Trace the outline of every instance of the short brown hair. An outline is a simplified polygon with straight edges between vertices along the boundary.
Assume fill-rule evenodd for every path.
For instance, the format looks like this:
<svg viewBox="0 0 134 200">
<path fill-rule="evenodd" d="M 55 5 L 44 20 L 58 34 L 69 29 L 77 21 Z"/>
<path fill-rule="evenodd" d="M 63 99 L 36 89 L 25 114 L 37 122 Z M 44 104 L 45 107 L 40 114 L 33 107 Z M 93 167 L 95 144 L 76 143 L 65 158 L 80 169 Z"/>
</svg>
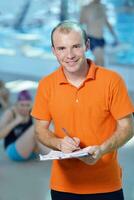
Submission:
<svg viewBox="0 0 134 200">
<path fill-rule="evenodd" d="M 54 46 L 53 39 L 53 35 L 56 30 L 58 29 L 62 32 L 67 33 L 71 31 L 72 30 L 76 30 L 80 31 L 84 40 L 85 43 L 85 45 L 88 39 L 86 32 L 81 26 L 79 23 L 71 21 L 64 21 L 60 23 L 56 26 L 54 28 L 51 33 L 51 43 L 53 48 Z"/>
</svg>

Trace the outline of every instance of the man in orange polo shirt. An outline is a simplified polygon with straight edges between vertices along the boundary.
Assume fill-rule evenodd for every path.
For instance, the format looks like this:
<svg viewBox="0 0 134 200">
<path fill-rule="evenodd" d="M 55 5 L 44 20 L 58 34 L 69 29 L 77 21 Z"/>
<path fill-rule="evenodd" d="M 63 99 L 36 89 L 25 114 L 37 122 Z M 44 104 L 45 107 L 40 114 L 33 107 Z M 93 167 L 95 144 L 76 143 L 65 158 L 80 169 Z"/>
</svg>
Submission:
<svg viewBox="0 0 134 200">
<path fill-rule="evenodd" d="M 85 53 L 89 47 L 89 42 L 87 39 L 85 31 L 76 23 L 67 21 L 59 24 L 53 29 L 51 37 L 52 43 L 52 49 L 61 66 L 51 74 L 41 80 L 38 87 L 34 105 L 32 111 L 32 115 L 35 119 L 35 126 L 38 138 L 40 142 L 49 147 L 66 153 L 75 151 L 79 148 L 84 148 L 89 154 L 89 156 L 77 159 L 56 160 L 53 162 L 50 187 L 52 200 L 116 200 L 114 199 L 124 200 L 121 179 L 121 169 L 117 160 L 117 149 L 127 142 L 133 135 L 132 118 L 132 113 L 134 110 L 132 103 L 128 95 L 126 87 L 123 80 L 117 73 L 96 65 L 90 60 L 86 58 Z M 52 120 L 54 124 L 54 132 L 49 130 L 49 125 Z M 67 130 L 70 135 L 66 137 L 63 128 Z"/>
</svg>

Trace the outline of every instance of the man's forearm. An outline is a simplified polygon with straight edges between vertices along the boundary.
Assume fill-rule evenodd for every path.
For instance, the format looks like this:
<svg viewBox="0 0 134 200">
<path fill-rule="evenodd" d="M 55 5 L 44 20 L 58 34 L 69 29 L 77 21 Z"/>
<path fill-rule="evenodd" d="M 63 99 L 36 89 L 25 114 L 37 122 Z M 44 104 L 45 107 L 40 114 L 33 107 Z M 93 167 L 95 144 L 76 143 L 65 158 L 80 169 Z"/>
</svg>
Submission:
<svg viewBox="0 0 134 200">
<path fill-rule="evenodd" d="M 117 149 L 122 146 L 132 138 L 134 133 L 132 122 L 132 118 L 131 120 L 131 124 L 130 122 L 129 126 L 125 126 L 123 127 L 119 125 L 118 125 L 116 130 L 110 138 L 101 145 L 101 148 L 102 154 L 105 154 Z"/>
<path fill-rule="evenodd" d="M 41 129 L 36 129 L 36 134 L 37 138 L 41 143 L 50 148 L 56 150 L 60 150 L 61 143 L 61 139 L 55 136 L 53 132 L 47 129 L 45 129 L 39 128 Z"/>
<path fill-rule="evenodd" d="M 106 24 L 107 22 L 107 26 L 108 28 L 115 40 L 116 42 L 118 40 L 117 36 L 113 28 L 109 22 L 107 20 Z"/>
</svg>

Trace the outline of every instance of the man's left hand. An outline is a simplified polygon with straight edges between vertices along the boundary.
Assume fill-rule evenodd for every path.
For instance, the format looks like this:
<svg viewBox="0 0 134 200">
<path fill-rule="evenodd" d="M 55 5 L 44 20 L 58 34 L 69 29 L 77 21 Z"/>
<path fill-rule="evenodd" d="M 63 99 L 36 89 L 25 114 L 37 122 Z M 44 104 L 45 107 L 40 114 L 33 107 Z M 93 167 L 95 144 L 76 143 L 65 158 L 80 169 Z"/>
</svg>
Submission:
<svg viewBox="0 0 134 200">
<path fill-rule="evenodd" d="M 91 165 L 97 164 L 95 163 L 101 158 L 103 154 L 102 153 L 101 147 L 99 146 L 91 146 L 84 148 L 84 151 L 89 153 L 89 156 L 84 157 L 80 158 L 78 158 L 86 164 Z"/>
</svg>

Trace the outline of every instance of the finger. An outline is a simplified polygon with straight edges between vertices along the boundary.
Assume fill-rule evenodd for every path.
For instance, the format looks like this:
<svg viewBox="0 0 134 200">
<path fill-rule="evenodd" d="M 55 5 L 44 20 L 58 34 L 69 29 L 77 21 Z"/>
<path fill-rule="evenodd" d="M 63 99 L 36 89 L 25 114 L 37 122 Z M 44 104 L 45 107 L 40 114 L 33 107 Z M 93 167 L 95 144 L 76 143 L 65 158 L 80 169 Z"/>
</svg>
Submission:
<svg viewBox="0 0 134 200">
<path fill-rule="evenodd" d="M 73 139 L 76 143 L 78 147 L 80 144 L 80 139 L 76 137 L 73 137 Z"/>
<path fill-rule="evenodd" d="M 73 151 L 79 148 L 74 144 L 67 140 L 63 140 L 62 143 L 62 147 L 68 149 L 72 150 Z"/>
<path fill-rule="evenodd" d="M 78 146 L 76 142 L 73 138 L 67 136 L 64 138 L 66 142 L 72 144 L 70 145 Z"/>
<path fill-rule="evenodd" d="M 77 149 L 75 147 L 63 146 L 62 145 L 61 151 L 65 153 L 69 153 L 75 151 Z"/>
<path fill-rule="evenodd" d="M 96 154 L 97 149 L 96 146 L 92 146 L 94 147 L 88 147 L 84 149 L 89 153 L 89 156 L 91 154 L 92 155 Z"/>
<path fill-rule="evenodd" d="M 94 159 L 91 157 L 82 157 L 84 158 L 79 158 L 79 160 L 83 161 L 85 164 L 92 165 L 94 164 Z"/>
</svg>

